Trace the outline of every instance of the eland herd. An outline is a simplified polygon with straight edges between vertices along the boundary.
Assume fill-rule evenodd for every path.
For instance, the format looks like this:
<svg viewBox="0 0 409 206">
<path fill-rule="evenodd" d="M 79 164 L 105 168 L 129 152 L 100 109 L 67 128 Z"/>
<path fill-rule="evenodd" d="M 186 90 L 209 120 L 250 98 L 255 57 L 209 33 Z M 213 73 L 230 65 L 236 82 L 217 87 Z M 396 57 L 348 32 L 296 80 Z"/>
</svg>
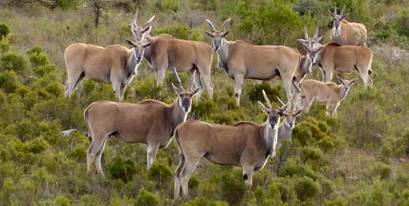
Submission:
<svg viewBox="0 0 409 206">
<path fill-rule="evenodd" d="M 331 41 L 323 45 L 317 28 L 313 37 L 309 36 L 305 26 L 304 31 L 304 39 L 298 39 L 306 53 L 302 55 L 297 49 L 279 45 L 255 45 L 243 40 L 230 41 L 225 39 L 229 32 L 226 28 L 231 22 L 231 18 L 225 20 L 219 31 L 211 20 L 205 19 L 211 30 L 205 32 L 212 40 L 212 46 L 203 42 L 178 39 L 168 34 L 151 36 L 153 16 L 140 27 L 137 22 L 138 9 L 128 27 L 132 37 L 128 42 L 131 48 L 120 45 L 112 45 L 104 47 L 89 44 L 75 43 L 68 46 L 64 53 L 67 72 L 67 80 L 65 86 L 65 95 L 70 96 L 77 85 L 85 77 L 97 81 L 111 83 L 115 95 L 120 102 L 108 101 L 98 101 L 91 104 L 84 110 L 84 118 L 88 128 L 88 135 L 91 141 L 87 154 L 87 170 L 89 174 L 94 161 L 98 173 L 104 177 L 101 159 L 108 136 L 114 136 L 127 143 L 142 143 L 147 145 L 147 168 L 150 169 L 160 148 L 166 148 L 174 136 L 180 152 L 180 159 L 175 174 L 174 198 L 179 198 L 181 188 L 184 197 L 188 197 L 188 182 L 198 162 L 203 157 L 216 164 L 241 166 L 243 170 L 243 178 L 247 186 L 252 187 L 253 172 L 263 168 L 269 157 L 274 158 L 279 140 L 289 139 L 297 117 L 303 112 L 308 112 L 314 101 L 326 104 L 327 115 L 335 115 L 338 107 L 356 81 L 338 78 L 339 85 L 331 82 L 335 71 L 343 73 L 357 70 L 365 86 L 372 86 L 371 69 L 373 53 L 366 45 L 367 31 L 363 24 L 346 21 L 345 7 L 339 15 L 336 8 L 330 13 L 333 18 L 333 24 L 330 36 Z M 197 120 L 187 120 L 194 97 L 201 97 L 203 85 L 211 99 L 213 94 L 213 86 L 211 82 L 211 66 L 214 52 L 218 57 L 218 65 L 234 82 L 234 94 L 239 107 L 244 79 L 269 80 L 277 76 L 281 79 L 287 98 L 287 104 L 280 100 L 281 106 L 274 109 L 264 90 L 262 92 L 265 103 L 257 102 L 261 110 L 268 117 L 263 124 L 243 121 L 232 125 L 212 124 Z M 177 80 L 177 85 L 172 84 L 177 97 L 172 105 L 155 100 L 145 100 L 137 104 L 123 102 L 125 90 L 137 72 L 138 67 L 144 58 L 155 73 L 156 84 L 162 85 L 165 78 L 166 70 L 171 68 Z M 304 78 L 311 72 L 312 65 L 317 65 L 322 75 L 322 81 Z M 185 89 L 177 72 L 191 73 L 190 88 Z"/>
</svg>

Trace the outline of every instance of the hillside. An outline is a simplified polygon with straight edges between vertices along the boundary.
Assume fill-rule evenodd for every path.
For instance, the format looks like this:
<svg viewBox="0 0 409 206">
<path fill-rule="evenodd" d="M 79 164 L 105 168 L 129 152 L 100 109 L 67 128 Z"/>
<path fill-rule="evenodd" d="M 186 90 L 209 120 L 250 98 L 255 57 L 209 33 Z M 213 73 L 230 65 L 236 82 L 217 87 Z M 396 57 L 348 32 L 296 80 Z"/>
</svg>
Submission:
<svg viewBox="0 0 409 206">
<path fill-rule="evenodd" d="M 409 86 L 406 81 L 409 76 L 409 2 L 386 0 L 293 0 L 289 1 L 279 0 L 151 0 L 116 0 L 108 1 L 86 0 L 34 1 L 0 0 L 0 205 L 216 205 L 409 205 Z M 290 142 L 283 142 L 275 158 L 269 159 L 264 170 L 255 172 L 252 189 L 247 189 L 244 183 L 241 168 L 216 165 L 202 158 L 189 183 L 191 199 L 173 201 L 174 172 L 179 160 L 178 149 L 174 140 L 167 149 L 161 150 L 151 170 L 146 170 L 146 146 L 139 144 L 127 144 L 111 137 L 104 150 L 103 163 L 106 178 L 86 174 L 86 157 L 89 141 L 84 133 L 87 129 L 83 117 L 83 111 L 91 103 L 98 100 L 116 100 L 111 85 L 84 79 L 70 98 L 64 98 L 65 65 L 63 55 L 65 47 L 75 42 L 91 43 L 103 46 L 114 44 L 128 45 L 126 40 L 130 38 L 128 27 L 136 8 L 140 8 L 139 21 L 144 21 L 155 15 L 153 34 L 168 33 L 178 38 L 201 41 L 211 44 L 211 40 L 202 32 L 210 29 L 203 19 L 210 18 L 219 25 L 230 16 L 233 20 L 227 40 L 241 39 L 258 44 L 286 45 L 304 52 L 297 39 L 302 38 L 304 25 L 312 32 L 317 25 L 327 42 L 330 19 L 328 12 L 335 4 L 339 8 L 346 5 L 347 20 L 364 23 L 368 29 L 369 47 L 375 52 L 372 66 L 374 85 L 366 90 L 356 71 L 342 76 L 349 79 L 358 78 L 358 83 L 341 104 L 336 117 L 326 117 L 324 105 L 314 104 L 310 112 L 302 114 L 298 119 Z M 258 109 L 257 100 L 263 101 L 262 90 L 273 100 L 278 96 L 285 101 L 285 93 L 278 78 L 258 84 L 252 80 L 245 80 L 240 108 L 235 105 L 233 82 L 218 65 L 215 56 L 211 72 L 215 95 L 210 99 L 204 92 L 202 98 L 194 100 L 191 116 L 211 123 L 232 124 L 239 121 L 251 121 L 262 123 L 267 116 Z M 169 71 L 163 86 L 156 86 L 153 73 L 144 59 L 138 74 L 126 91 L 124 101 L 136 103 L 149 98 L 171 103 L 177 98 L 170 84 L 176 80 Z M 320 73 L 315 65 L 307 78 L 320 79 Z M 80 130 L 64 137 L 60 131 L 73 128 Z M 95 2 L 101 2 L 98 6 L 100 14 L 96 25 Z M 186 88 L 189 81 L 188 74 L 180 74 Z"/>
</svg>

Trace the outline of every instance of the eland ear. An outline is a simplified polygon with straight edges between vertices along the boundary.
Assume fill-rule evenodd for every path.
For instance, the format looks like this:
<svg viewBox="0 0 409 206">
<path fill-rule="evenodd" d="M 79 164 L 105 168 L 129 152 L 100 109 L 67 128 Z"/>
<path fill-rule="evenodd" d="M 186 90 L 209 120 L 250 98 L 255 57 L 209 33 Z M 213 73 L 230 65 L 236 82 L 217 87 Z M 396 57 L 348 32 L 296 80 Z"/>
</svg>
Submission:
<svg viewBox="0 0 409 206">
<path fill-rule="evenodd" d="M 297 39 L 298 42 L 304 45 L 308 42 L 307 40 L 303 39 Z"/>
<path fill-rule="evenodd" d="M 345 84 L 343 80 L 343 79 L 338 76 L 337 75 L 336 80 L 339 82 L 337 83 Z"/>
<path fill-rule="evenodd" d="M 130 40 L 126 40 L 129 45 L 134 46 L 134 42 Z"/>
<path fill-rule="evenodd" d="M 149 34 L 152 28 L 152 26 L 149 26 L 145 28 L 141 31 L 141 33 L 145 33 L 145 32 L 149 31 Z"/>
<path fill-rule="evenodd" d="M 196 88 L 192 91 L 191 96 L 193 97 L 198 94 L 198 93 L 201 88 L 197 87 L 199 88 Z"/>
<path fill-rule="evenodd" d="M 297 117 L 301 115 L 303 111 L 303 109 L 301 109 L 297 111 L 294 116 Z"/>
<path fill-rule="evenodd" d="M 206 35 L 212 38 L 214 38 L 215 37 L 213 33 L 208 31 L 204 31 Z"/>
<path fill-rule="evenodd" d="M 228 35 L 230 31 L 228 30 L 224 32 L 220 35 L 223 37 L 227 36 Z"/>
<path fill-rule="evenodd" d="M 144 48 L 148 47 L 153 43 L 151 42 L 147 42 L 149 43 L 145 43 L 143 46 Z"/>
<path fill-rule="evenodd" d="M 351 86 L 356 84 L 357 79 L 352 79 L 354 80 L 351 80 L 350 84 Z"/>
</svg>

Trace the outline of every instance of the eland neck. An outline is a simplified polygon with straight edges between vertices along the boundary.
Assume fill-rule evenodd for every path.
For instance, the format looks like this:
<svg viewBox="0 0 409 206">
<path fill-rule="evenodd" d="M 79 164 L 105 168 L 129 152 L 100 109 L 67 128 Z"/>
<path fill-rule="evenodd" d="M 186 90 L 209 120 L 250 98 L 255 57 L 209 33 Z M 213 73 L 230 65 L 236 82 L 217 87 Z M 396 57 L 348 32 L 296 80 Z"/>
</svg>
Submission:
<svg viewBox="0 0 409 206">
<path fill-rule="evenodd" d="M 274 156 L 272 155 L 275 153 L 275 149 L 278 141 L 277 136 L 278 138 L 278 126 L 276 126 L 280 123 L 279 119 L 275 127 L 271 128 L 269 122 L 268 118 L 266 122 L 266 123 L 263 124 L 263 138 L 265 145 L 266 143 L 266 148 L 270 151 L 270 155 Z"/>
<path fill-rule="evenodd" d="M 339 95 L 340 95 L 342 101 L 345 97 L 346 97 L 350 89 L 351 88 L 341 86 L 339 91 Z"/>
<path fill-rule="evenodd" d="M 286 140 L 290 138 L 291 136 L 293 127 L 292 126 L 288 124 L 286 120 L 284 120 L 278 129 L 278 139 L 282 140 Z"/>
<path fill-rule="evenodd" d="M 173 127 L 173 129 L 177 127 L 176 126 L 185 121 L 186 121 L 188 113 L 189 112 L 186 112 L 180 107 L 179 102 L 179 98 L 177 98 L 175 102 L 172 104 L 170 108 L 171 112 L 171 119 Z"/>
<path fill-rule="evenodd" d="M 219 49 L 220 50 L 217 50 L 219 61 L 219 66 L 223 67 L 221 68 L 225 68 L 227 67 L 227 63 L 229 55 L 230 45 L 232 43 L 223 38 L 221 45 Z"/>
<path fill-rule="evenodd" d="M 129 55 L 127 63 L 127 70 L 132 72 L 133 73 L 137 73 L 137 68 L 140 63 L 141 62 L 137 62 L 135 56 L 135 49 L 133 48 L 129 54 Z"/>
</svg>

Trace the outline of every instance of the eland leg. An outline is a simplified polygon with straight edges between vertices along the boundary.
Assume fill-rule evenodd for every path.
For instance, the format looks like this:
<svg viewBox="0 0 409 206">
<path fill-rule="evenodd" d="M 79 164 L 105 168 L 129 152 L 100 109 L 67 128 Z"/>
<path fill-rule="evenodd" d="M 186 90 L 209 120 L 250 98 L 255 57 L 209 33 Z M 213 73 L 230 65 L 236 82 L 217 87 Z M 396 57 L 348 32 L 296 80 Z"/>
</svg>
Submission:
<svg viewBox="0 0 409 206">
<path fill-rule="evenodd" d="M 188 198 L 189 194 L 188 190 L 188 186 L 189 180 L 196 167 L 197 164 L 200 159 L 200 155 L 199 157 L 191 158 L 191 157 L 189 158 L 185 156 L 184 166 L 183 167 L 180 176 L 181 177 L 180 179 L 182 187 L 182 192 L 184 197 L 187 198 Z"/>
<path fill-rule="evenodd" d="M 238 106 L 240 106 L 240 99 L 242 91 L 243 82 L 244 80 L 244 76 L 240 74 L 236 74 L 238 75 L 235 75 L 234 82 L 234 93 L 236 100 L 237 107 Z"/>
<path fill-rule="evenodd" d="M 147 150 L 147 169 L 149 170 L 152 166 L 152 165 L 156 158 L 157 153 L 159 148 L 159 144 L 148 143 Z"/>
<path fill-rule="evenodd" d="M 106 137 L 100 149 L 97 153 L 96 155 L 96 159 L 95 163 L 96 165 L 97 171 L 101 176 L 105 176 L 103 171 L 101 162 L 102 158 L 103 150 L 104 152 L 105 147 L 108 137 Z"/>
<path fill-rule="evenodd" d="M 68 75 L 67 80 L 65 88 L 65 97 L 67 97 L 71 95 L 73 91 L 81 80 L 85 77 L 84 71 L 83 73 L 82 71 L 80 72 L 73 73 L 69 73 L 68 72 L 67 77 Z"/>
</svg>

